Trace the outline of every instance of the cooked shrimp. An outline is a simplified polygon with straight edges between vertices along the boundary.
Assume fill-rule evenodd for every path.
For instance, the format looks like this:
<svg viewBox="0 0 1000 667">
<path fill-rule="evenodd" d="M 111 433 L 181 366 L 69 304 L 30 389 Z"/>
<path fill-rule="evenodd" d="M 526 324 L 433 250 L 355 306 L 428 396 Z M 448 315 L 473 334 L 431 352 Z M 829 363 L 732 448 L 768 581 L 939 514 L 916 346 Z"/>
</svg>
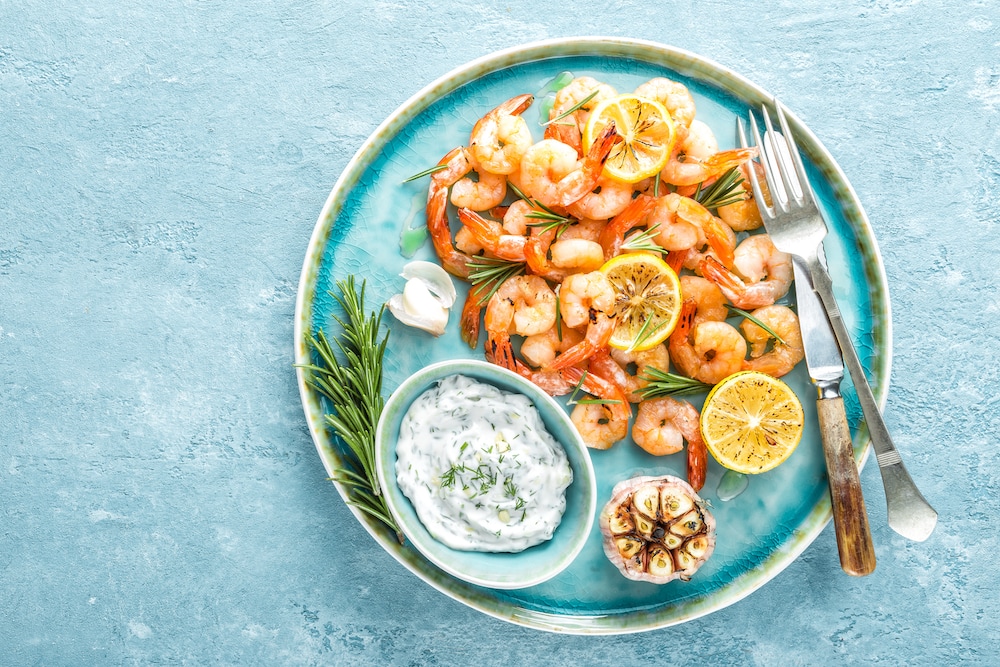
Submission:
<svg viewBox="0 0 1000 667">
<path fill-rule="evenodd" d="M 553 369 L 565 368 L 583 361 L 607 344 L 614 330 L 616 321 L 613 310 L 615 305 L 615 294 L 613 288 L 605 275 L 599 271 L 572 274 L 563 281 L 559 293 L 559 299 L 563 321 L 568 327 L 575 328 L 587 325 L 585 339 L 565 352 L 549 366 Z"/>
<path fill-rule="evenodd" d="M 622 212 L 617 215 L 605 226 L 600 235 L 599 241 L 604 251 L 605 260 L 609 260 L 619 254 L 624 243 L 625 236 L 630 230 L 646 224 L 647 217 L 657 201 L 652 197 L 641 193 Z"/>
<path fill-rule="evenodd" d="M 682 84 L 663 77 L 656 77 L 642 84 L 635 89 L 635 95 L 660 102 L 667 110 L 675 122 L 681 127 L 686 129 L 691 125 L 695 117 L 696 110 L 694 100 L 687 88 Z"/>
<path fill-rule="evenodd" d="M 485 248 L 478 240 L 473 232 L 467 227 L 463 225 L 455 234 L 454 242 L 457 249 L 469 255 L 476 255 L 482 253 Z"/>
<path fill-rule="evenodd" d="M 702 160 L 706 159 L 719 152 L 719 144 L 711 128 L 701 120 L 695 119 L 690 124 L 687 134 L 680 143 L 682 152 L 688 157 Z"/>
<path fill-rule="evenodd" d="M 564 376 L 571 381 L 575 381 L 586 392 L 601 399 L 601 403 L 578 403 L 571 413 L 570 417 L 587 446 L 596 449 L 607 449 L 627 436 L 631 411 L 621 389 L 613 383 L 592 373 L 582 371 L 574 366 L 563 371 Z"/>
<path fill-rule="evenodd" d="M 698 158 L 682 153 L 682 145 L 677 145 L 660 174 L 662 178 L 667 183 L 679 186 L 693 186 L 711 179 L 757 155 L 757 148 L 735 149 L 719 152 L 705 158 Z"/>
<path fill-rule="evenodd" d="M 601 450 L 607 449 L 627 436 L 628 432 L 628 420 L 615 417 L 613 408 L 607 404 L 589 403 L 577 403 L 571 412 L 570 418 L 584 442 L 588 447 Z"/>
<path fill-rule="evenodd" d="M 787 307 L 779 305 L 771 305 L 754 310 L 751 315 L 772 330 L 781 340 L 776 339 L 761 327 L 747 319 L 740 324 L 745 337 L 750 344 L 750 359 L 745 361 L 743 365 L 745 369 L 759 371 L 778 377 L 786 374 L 805 357 L 798 318 L 792 310 Z M 768 346 L 773 340 L 773 348 L 767 352 Z"/>
<path fill-rule="evenodd" d="M 668 373 L 670 361 L 668 349 L 664 342 L 647 350 L 641 351 L 628 351 L 616 349 L 612 349 L 610 354 L 615 363 L 619 365 L 623 372 L 623 387 L 628 393 L 628 401 L 636 403 L 642 401 L 640 390 L 646 387 L 649 383 L 644 377 L 650 368 Z"/>
<path fill-rule="evenodd" d="M 459 328 L 462 339 L 473 349 L 477 348 L 480 332 L 481 316 L 483 305 L 480 299 L 485 295 L 480 293 L 480 290 L 484 289 L 486 285 L 480 285 L 469 289 L 461 314 Z"/>
<path fill-rule="evenodd" d="M 607 220 L 597 220 L 586 218 L 581 218 L 567 228 L 559 238 L 563 240 L 574 239 L 581 239 L 599 242 L 601 235 L 607 224 Z"/>
<path fill-rule="evenodd" d="M 515 366 L 510 339 L 511 334 L 526 336 L 542 333 L 553 327 L 556 320 L 556 296 L 545 280 L 539 276 L 519 275 L 507 279 L 492 296 L 487 304 L 484 321 L 487 337 L 486 353 L 489 361 L 513 370 Z"/>
<path fill-rule="evenodd" d="M 459 219 L 465 228 L 469 230 L 476 242 L 496 257 L 511 261 L 525 261 L 525 244 L 528 238 L 519 234 L 507 234 L 500 222 L 486 218 L 476 212 L 466 208 L 459 208 L 458 214 Z"/>
<path fill-rule="evenodd" d="M 448 195 L 450 186 L 470 171 L 471 167 L 464 148 L 454 148 L 440 160 L 438 165 L 446 168 L 432 174 L 426 209 L 427 226 L 436 253 L 443 267 L 450 273 L 460 278 L 467 279 L 469 275 L 468 262 L 472 257 L 453 246 L 450 226 L 447 215 Z"/>
<path fill-rule="evenodd" d="M 770 205 L 770 195 L 764 175 L 764 168 L 759 162 L 751 161 L 739 165 L 744 179 L 743 187 L 744 193 L 742 200 L 733 203 L 718 207 L 717 212 L 720 218 L 731 228 L 735 231 L 749 231 L 757 229 L 763 225 L 760 211 L 753 194 L 749 178 L 748 165 L 752 164 L 755 171 L 766 202 Z"/>
<path fill-rule="evenodd" d="M 693 317 L 692 325 L 697 324 L 703 321 L 723 321 L 727 319 L 729 313 L 726 307 L 726 299 L 720 288 L 713 282 L 700 276 L 682 275 L 680 279 L 681 293 L 684 300 L 695 300 L 697 308 Z"/>
<path fill-rule="evenodd" d="M 527 235 L 532 222 L 534 222 L 528 215 L 537 209 L 523 199 L 518 199 L 509 206 L 502 217 L 503 222 L 502 225 L 505 232 L 509 234 Z"/>
<path fill-rule="evenodd" d="M 747 351 L 746 341 L 737 329 L 723 321 L 704 321 L 694 326 L 693 321 L 697 305 L 693 300 L 686 300 L 683 304 L 679 321 L 669 339 L 669 351 L 671 359 L 678 370 L 684 375 L 709 384 L 715 384 L 731 374 L 741 370 Z"/>
<path fill-rule="evenodd" d="M 660 246 L 669 251 L 680 251 L 702 247 L 707 244 L 725 266 L 730 266 L 732 262 L 736 238 L 734 233 L 703 206 L 692 198 L 682 196 L 675 193 L 670 193 L 656 200 L 647 220 L 647 224 L 651 229 L 655 227 L 657 232 L 654 239 Z"/>
<path fill-rule="evenodd" d="M 735 250 L 734 267 L 745 279 L 721 266 L 711 257 L 705 259 L 701 265 L 703 275 L 717 284 L 732 303 L 741 309 L 751 309 L 772 304 L 787 293 L 794 276 L 791 256 L 776 249 L 767 235 L 762 234 L 748 237 Z"/>
<path fill-rule="evenodd" d="M 469 173 L 475 171 L 478 177 L 475 181 L 467 174 L 453 184 L 451 194 L 451 203 L 458 208 L 467 208 L 477 211 L 486 211 L 501 204 L 505 198 L 507 190 L 506 179 L 503 175 L 492 174 L 481 167 L 468 151 L 466 152 L 470 167 Z"/>
<path fill-rule="evenodd" d="M 631 184 L 620 183 L 604 177 L 599 177 L 595 188 L 568 207 L 568 212 L 575 217 L 602 220 L 606 220 L 620 214 L 633 200 L 633 188 Z"/>
<path fill-rule="evenodd" d="M 604 263 L 604 252 L 602 246 L 594 241 L 577 238 L 560 238 L 552 243 L 550 247 L 551 262 L 554 267 L 571 272 L 588 272 L 598 270 Z"/>
<path fill-rule="evenodd" d="M 582 154 L 582 134 L 592 111 L 601 101 L 617 96 L 617 91 L 608 85 L 588 76 L 576 78 L 557 92 L 548 119 L 553 120 L 574 107 L 579 106 L 573 113 L 546 126 L 544 138 L 557 140 L 573 148 L 578 154 Z M 587 102 L 583 101 L 593 94 Z"/>
<path fill-rule="evenodd" d="M 542 333 L 527 336 L 523 341 L 520 348 L 521 357 L 532 366 L 539 368 L 548 366 L 556 359 L 557 355 L 567 350 L 582 341 L 583 335 L 574 329 L 553 326 L 552 328 Z"/>
<path fill-rule="evenodd" d="M 533 141 L 527 124 L 520 115 L 532 104 L 534 97 L 530 94 L 522 94 L 510 99 L 489 112 L 474 125 L 470 138 L 469 150 L 480 167 L 480 178 L 486 173 L 498 175 L 510 174 L 518 169 L 524 153 Z"/>
<path fill-rule="evenodd" d="M 617 137 L 613 122 L 608 124 L 582 159 L 578 159 L 575 151 L 567 145 L 553 139 L 543 139 L 529 148 L 521 159 L 520 184 L 525 193 L 547 207 L 564 208 L 577 201 L 596 187 L 608 155 Z"/>
<path fill-rule="evenodd" d="M 707 450 L 701 437 L 698 410 L 690 403 L 668 397 L 661 397 L 641 402 L 632 429 L 632 437 L 636 444 L 649 453 L 658 456 L 672 454 L 681 451 L 686 440 L 688 447 L 687 475 L 689 484 L 697 491 L 702 487 L 705 480 L 707 464 Z"/>
</svg>

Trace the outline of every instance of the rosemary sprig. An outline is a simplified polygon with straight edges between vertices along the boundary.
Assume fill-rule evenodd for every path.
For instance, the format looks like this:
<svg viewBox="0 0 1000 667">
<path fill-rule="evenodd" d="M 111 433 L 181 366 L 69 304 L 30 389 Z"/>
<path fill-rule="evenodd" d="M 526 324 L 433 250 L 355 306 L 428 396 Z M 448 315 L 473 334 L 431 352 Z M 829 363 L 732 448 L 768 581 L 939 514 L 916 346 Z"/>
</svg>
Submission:
<svg viewBox="0 0 1000 667">
<path fill-rule="evenodd" d="M 725 172 L 711 185 L 703 189 L 700 183 L 693 198 L 708 209 L 713 209 L 730 204 L 736 203 L 743 200 L 745 196 L 745 190 L 742 186 L 744 180 L 741 173 L 737 167 L 733 167 Z"/>
<path fill-rule="evenodd" d="M 536 200 L 529 197 L 515 185 L 508 181 L 508 188 L 512 190 L 517 197 L 525 201 L 535 209 L 525 214 L 526 218 L 538 220 L 538 223 L 527 223 L 533 227 L 539 227 L 542 232 L 546 232 L 555 228 L 557 238 L 577 221 L 573 219 L 559 214 L 549 207 Z"/>
<path fill-rule="evenodd" d="M 576 397 L 581 391 L 587 376 L 588 372 L 584 371 L 580 379 L 573 389 L 567 401 L 567 406 L 578 405 L 617 405 L 622 403 L 617 399 L 610 399 L 588 398 L 577 399 Z"/>
<path fill-rule="evenodd" d="M 298 365 L 306 371 L 305 381 L 330 401 L 332 412 L 325 415 L 325 422 L 349 449 L 345 458 L 346 466 L 335 471 L 332 478 L 348 488 L 349 498 L 348 503 L 382 522 L 394 531 L 401 544 L 404 538 L 387 507 L 379 485 L 375 469 L 375 430 L 384 405 L 381 393 L 383 373 L 383 359 L 388 339 L 388 332 L 380 338 L 380 328 L 385 306 L 374 312 L 366 313 L 364 303 L 365 283 L 357 290 L 353 275 L 336 283 L 341 294 L 329 293 L 343 310 L 344 318 L 333 316 L 343 330 L 332 346 L 321 328 L 310 341 L 319 363 Z"/>
<path fill-rule="evenodd" d="M 663 253 L 667 251 L 652 240 L 658 233 L 659 222 L 645 230 L 626 236 L 621 248 L 626 252 L 638 251 L 642 250 Z"/>
<path fill-rule="evenodd" d="M 729 304 L 725 304 L 730 313 L 736 315 L 743 317 L 762 329 L 772 338 L 782 345 L 786 344 L 784 340 L 770 327 L 747 311 L 741 309 Z"/>
<path fill-rule="evenodd" d="M 651 319 L 646 319 L 636 336 L 625 351 L 631 352 L 643 346 L 665 326 L 670 322 L 664 321 L 649 329 L 649 326 L 652 321 Z"/>
<path fill-rule="evenodd" d="M 690 378 L 659 370 L 650 366 L 645 366 L 640 378 L 649 383 L 638 391 L 643 400 L 657 397 L 695 394 L 709 391 L 713 386 Z"/>
<path fill-rule="evenodd" d="M 510 278 L 524 273 L 526 263 L 487 257 L 477 256 L 470 259 L 467 263 L 470 270 L 469 279 L 475 290 L 479 305 L 486 304 L 503 283 Z"/>
<path fill-rule="evenodd" d="M 566 118 L 582 108 L 598 94 L 599 89 L 595 89 L 580 101 L 565 111 L 553 118 L 540 124 L 543 127 L 556 123 Z"/>
<path fill-rule="evenodd" d="M 445 169 L 447 168 L 447 164 L 443 165 L 437 165 L 433 167 L 429 168 L 411 176 L 403 180 L 402 183 L 410 182 Z"/>
</svg>

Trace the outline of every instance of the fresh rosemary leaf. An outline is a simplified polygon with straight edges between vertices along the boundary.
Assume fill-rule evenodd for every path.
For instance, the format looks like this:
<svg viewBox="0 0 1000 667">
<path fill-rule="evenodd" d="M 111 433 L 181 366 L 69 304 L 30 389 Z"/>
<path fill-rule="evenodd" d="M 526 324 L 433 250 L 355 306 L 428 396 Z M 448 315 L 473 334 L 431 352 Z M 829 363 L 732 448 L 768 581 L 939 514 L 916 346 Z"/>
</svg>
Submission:
<svg viewBox="0 0 1000 667">
<path fill-rule="evenodd" d="M 325 415 L 325 423 L 347 447 L 344 458 L 345 467 L 334 471 L 332 478 L 347 488 L 349 504 L 380 521 L 394 531 L 401 544 L 405 538 L 392 518 L 380 489 L 375 468 L 375 430 L 384 405 L 382 394 L 383 360 L 389 334 L 380 335 L 381 320 L 385 310 L 383 305 L 378 311 L 366 312 L 364 302 L 365 282 L 358 291 L 353 275 L 336 283 L 340 293 L 329 292 L 343 311 L 342 316 L 333 317 L 342 330 L 332 343 L 321 329 L 309 339 L 318 363 L 297 365 L 305 372 L 305 381 L 329 401 L 333 411 Z"/>
<path fill-rule="evenodd" d="M 402 181 L 404 183 L 410 182 L 445 169 L 447 168 L 447 165 L 437 165 L 427 169 L 411 176 L 407 178 Z"/>
<path fill-rule="evenodd" d="M 784 340 L 770 327 L 754 316 L 750 313 L 746 311 L 729 304 L 725 304 L 727 309 L 733 314 L 744 317 L 745 318 L 762 329 L 771 337 L 781 344 L 786 344 Z"/>
<path fill-rule="evenodd" d="M 599 89 L 595 89 L 579 102 L 560 114 L 546 122 L 540 124 L 543 127 L 560 121 L 566 118 L 582 108 L 598 94 Z"/>
<path fill-rule="evenodd" d="M 525 263 L 487 257 L 475 256 L 467 262 L 470 269 L 469 281 L 476 289 L 476 294 L 479 298 L 479 305 L 486 304 L 493 295 L 505 281 L 514 276 L 523 274 L 525 270 Z"/>
<path fill-rule="evenodd" d="M 741 173 L 737 167 L 733 167 L 725 172 L 713 183 L 709 187 L 702 188 L 702 184 L 698 184 L 698 189 L 693 197 L 707 209 L 715 210 L 719 207 L 738 202 L 743 200 L 745 196 L 745 190 L 742 186 L 744 180 Z"/>
<path fill-rule="evenodd" d="M 626 237 L 621 247 L 623 252 L 630 252 L 643 250 L 647 251 L 664 253 L 667 251 L 652 240 L 658 233 L 658 223 L 647 229 L 632 234 Z"/>
<path fill-rule="evenodd" d="M 713 386 L 690 378 L 659 370 L 650 366 L 645 366 L 642 371 L 641 379 L 649 383 L 637 392 L 643 400 L 658 397 L 695 394 L 708 392 Z"/>
</svg>

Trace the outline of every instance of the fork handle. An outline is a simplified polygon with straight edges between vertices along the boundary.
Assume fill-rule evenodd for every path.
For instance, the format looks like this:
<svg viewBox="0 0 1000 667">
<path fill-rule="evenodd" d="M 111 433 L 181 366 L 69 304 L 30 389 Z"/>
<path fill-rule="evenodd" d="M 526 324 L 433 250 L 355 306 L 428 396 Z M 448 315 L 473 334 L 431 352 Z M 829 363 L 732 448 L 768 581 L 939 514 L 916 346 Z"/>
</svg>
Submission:
<svg viewBox="0 0 1000 667">
<path fill-rule="evenodd" d="M 887 502 L 887 520 L 890 528 L 910 540 L 923 541 L 933 532 L 937 522 L 937 513 L 920 493 L 905 467 L 899 454 L 893 443 L 835 299 L 831 278 L 818 256 L 804 258 L 809 268 L 814 289 L 824 305 L 850 374 L 863 412 L 882 478 Z"/>
<path fill-rule="evenodd" d="M 854 459 L 852 442 L 843 400 L 840 396 L 822 397 L 817 399 L 817 412 L 828 476 L 834 525 L 841 565 L 845 572 L 854 576 L 865 576 L 874 571 L 876 564 L 874 548 L 857 467 Z"/>
</svg>

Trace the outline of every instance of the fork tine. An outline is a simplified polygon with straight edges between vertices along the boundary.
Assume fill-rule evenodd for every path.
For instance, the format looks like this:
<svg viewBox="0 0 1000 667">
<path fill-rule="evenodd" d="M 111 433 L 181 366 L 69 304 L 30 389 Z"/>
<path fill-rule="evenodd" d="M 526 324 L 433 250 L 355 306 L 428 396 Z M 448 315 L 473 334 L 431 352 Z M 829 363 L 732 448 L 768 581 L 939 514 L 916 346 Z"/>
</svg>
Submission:
<svg viewBox="0 0 1000 667">
<path fill-rule="evenodd" d="M 793 163 L 802 192 L 803 197 L 807 196 L 815 200 L 807 177 L 802 159 L 787 121 L 783 112 L 783 106 L 775 98 L 774 102 L 778 118 L 782 133 L 785 139 L 792 163 Z"/>
<path fill-rule="evenodd" d="M 763 193 L 760 183 L 755 170 L 752 165 L 752 160 L 748 160 L 751 164 L 747 170 L 751 184 L 755 200 L 761 213 L 769 218 L 774 218 L 776 211 L 767 205 Z M 748 148 L 748 143 L 742 118 L 737 117 L 737 124 L 738 136 L 741 148 Z M 756 126 L 752 112 L 750 112 L 750 118 L 760 154 L 760 158 L 763 163 L 764 157 L 763 152 L 760 148 L 759 135 L 756 130 Z"/>
<path fill-rule="evenodd" d="M 752 135 L 759 149 L 761 162 L 765 172 L 765 178 L 767 182 L 775 214 L 779 211 L 788 212 L 788 198 L 785 192 L 783 183 L 777 171 L 770 151 L 765 146 L 754 114 L 752 109 L 749 114 Z"/>
<path fill-rule="evenodd" d="M 795 182 L 797 175 L 791 171 L 791 165 L 787 165 L 778 137 L 774 129 L 766 107 L 762 105 L 762 113 L 766 129 L 765 138 L 769 143 L 771 149 L 770 158 L 776 166 L 784 188 L 784 200 L 790 204 L 794 201 L 800 203 Z"/>
</svg>

